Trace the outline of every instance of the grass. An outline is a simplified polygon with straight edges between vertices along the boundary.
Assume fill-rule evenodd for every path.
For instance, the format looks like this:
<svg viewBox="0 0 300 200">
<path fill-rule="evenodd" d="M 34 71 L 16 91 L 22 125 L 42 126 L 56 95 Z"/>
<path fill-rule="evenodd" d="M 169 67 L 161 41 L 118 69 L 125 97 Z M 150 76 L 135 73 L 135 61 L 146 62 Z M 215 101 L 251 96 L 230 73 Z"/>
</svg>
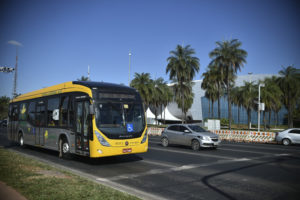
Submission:
<svg viewBox="0 0 300 200">
<path fill-rule="evenodd" d="M 28 199 L 33 200 L 52 199 L 61 200 L 70 199 L 74 200 L 89 199 L 120 199 L 129 200 L 138 199 L 138 198 L 130 195 L 93 182 L 70 173 L 55 168 L 29 158 L 24 157 L 16 153 L 0 148 L 0 180 L 15 189 Z"/>
</svg>

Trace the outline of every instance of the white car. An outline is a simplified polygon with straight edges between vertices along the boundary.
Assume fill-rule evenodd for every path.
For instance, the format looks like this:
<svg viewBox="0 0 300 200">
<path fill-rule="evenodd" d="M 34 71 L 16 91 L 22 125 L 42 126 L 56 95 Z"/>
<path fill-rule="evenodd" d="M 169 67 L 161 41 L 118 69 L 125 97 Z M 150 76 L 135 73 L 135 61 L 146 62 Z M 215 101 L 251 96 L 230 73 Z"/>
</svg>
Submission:
<svg viewBox="0 0 300 200">
<path fill-rule="evenodd" d="M 292 129 L 288 129 L 281 132 L 276 133 L 276 141 L 283 144 L 284 145 L 299 144 L 300 144 L 300 129 L 298 128 L 290 128 Z"/>
</svg>

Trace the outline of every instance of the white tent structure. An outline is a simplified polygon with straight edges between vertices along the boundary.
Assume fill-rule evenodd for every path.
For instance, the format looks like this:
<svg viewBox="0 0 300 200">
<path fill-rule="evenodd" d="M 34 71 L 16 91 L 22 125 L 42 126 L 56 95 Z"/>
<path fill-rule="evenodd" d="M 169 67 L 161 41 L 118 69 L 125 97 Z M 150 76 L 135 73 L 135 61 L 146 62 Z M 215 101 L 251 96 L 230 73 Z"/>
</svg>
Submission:
<svg viewBox="0 0 300 200">
<path fill-rule="evenodd" d="M 169 110 L 168 111 L 168 107 L 166 107 L 163 111 L 157 118 L 159 120 L 163 120 L 165 119 L 167 121 L 174 121 L 172 122 L 176 121 L 181 122 L 181 119 L 179 119 L 171 114 Z"/>
<path fill-rule="evenodd" d="M 151 111 L 149 107 L 148 108 L 146 112 L 147 125 L 148 124 L 156 124 L 155 116 Z"/>
</svg>

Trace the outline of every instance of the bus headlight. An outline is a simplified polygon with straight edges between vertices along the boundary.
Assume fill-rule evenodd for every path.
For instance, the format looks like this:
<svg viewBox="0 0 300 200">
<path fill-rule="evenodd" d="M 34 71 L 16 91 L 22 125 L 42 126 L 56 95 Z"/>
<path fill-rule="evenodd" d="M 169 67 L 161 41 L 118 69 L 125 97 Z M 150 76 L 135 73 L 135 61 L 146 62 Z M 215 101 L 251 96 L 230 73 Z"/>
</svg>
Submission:
<svg viewBox="0 0 300 200">
<path fill-rule="evenodd" d="M 145 143 L 147 139 L 147 130 L 141 142 L 141 144 Z"/>
<path fill-rule="evenodd" d="M 97 135 L 98 140 L 101 144 L 101 145 L 109 147 L 110 145 L 101 134 L 97 131 L 95 131 L 96 137 Z"/>
</svg>

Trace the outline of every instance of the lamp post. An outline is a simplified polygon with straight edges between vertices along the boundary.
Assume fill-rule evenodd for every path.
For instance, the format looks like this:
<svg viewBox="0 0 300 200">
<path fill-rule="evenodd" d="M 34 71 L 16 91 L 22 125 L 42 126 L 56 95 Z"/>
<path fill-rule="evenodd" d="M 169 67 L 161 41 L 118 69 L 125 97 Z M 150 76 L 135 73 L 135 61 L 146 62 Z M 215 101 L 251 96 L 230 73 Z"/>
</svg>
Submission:
<svg viewBox="0 0 300 200">
<path fill-rule="evenodd" d="M 261 108 L 260 97 L 260 87 L 264 87 L 265 85 L 261 83 L 259 85 L 259 89 L 258 93 L 259 91 L 258 98 L 258 133 L 260 130 L 260 112 Z"/>
<path fill-rule="evenodd" d="M 250 76 L 250 85 L 252 83 L 252 74 L 254 74 L 252 72 L 248 72 L 248 74 Z M 251 125 L 253 125 L 251 124 L 251 120 L 250 120 L 250 130 L 251 130 Z M 251 93 L 251 87 L 250 87 L 250 93 Z M 250 119 L 252 119 L 250 118 Z"/>
<path fill-rule="evenodd" d="M 129 54 L 129 68 L 128 81 L 128 86 L 130 86 L 130 71 L 131 59 L 131 55 L 132 55 L 130 51 L 129 52 L 128 56 Z"/>
</svg>

